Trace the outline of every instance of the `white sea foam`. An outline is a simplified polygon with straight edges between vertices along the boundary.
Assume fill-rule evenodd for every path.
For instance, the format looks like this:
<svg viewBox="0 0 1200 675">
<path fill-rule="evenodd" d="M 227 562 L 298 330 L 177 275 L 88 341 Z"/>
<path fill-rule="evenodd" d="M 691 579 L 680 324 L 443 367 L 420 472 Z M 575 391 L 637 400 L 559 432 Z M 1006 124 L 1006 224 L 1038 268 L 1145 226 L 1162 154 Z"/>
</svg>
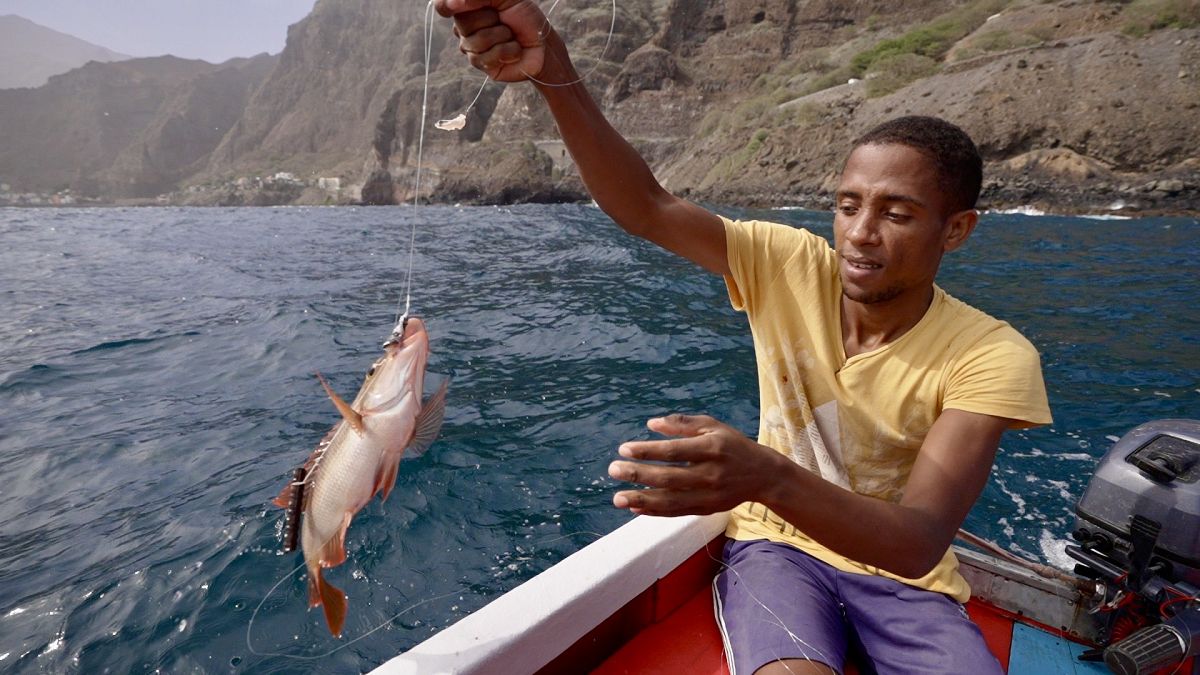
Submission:
<svg viewBox="0 0 1200 675">
<path fill-rule="evenodd" d="M 1006 209 L 996 209 L 986 210 L 984 213 L 1006 215 L 1043 216 L 1047 215 L 1047 211 L 1035 207 L 1031 205 L 1024 205 Z M 1105 221 L 1112 220 L 1130 220 L 1133 216 L 1122 215 L 1111 213 L 1098 213 L 1096 214 L 1071 214 L 1071 217 Z"/>
<path fill-rule="evenodd" d="M 43 655 L 52 653 L 59 650 L 64 646 L 65 642 L 63 634 L 59 633 L 55 640 L 50 642 L 42 653 Z"/>
<path fill-rule="evenodd" d="M 1024 205 L 1013 208 L 1005 209 L 988 210 L 987 213 L 1010 215 L 1043 216 L 1047 214 L 1044 210 L 1038 209 L 1030 205 Z"/>
<path fill-rule="evenodd" d="M 1026 502 L 1024 498 L 1016 492 L 1009 489 L 1007 485 L 1002 481 L 996 481 L 1002 491 L 1013 501 L 1017 508 L 1017 513 L 1023 516 L 1026 512 Z"/>
<path fill-rule="evenodd" d="M 1047 480 L 1046 484 L 1059 490 L 1059 494 L 1062 499 L 1068 501 L 1073 501 L 1074 497 L 1069 490 L 1069 485 L 1066 481 L 1052 480 Z"/>
<path fill-rule="evenodd" d="M 1066 553 L 1066 548 L 1069 542 L 1058 538 L 1048 530 L 1043 529 L 1039 540 L 1042 558 L 1049 564 L 1057 568 L 1068 571 L 1074 569 L 1074 561 Z"/>
<path fill-rule="evenodd" d="M 1129 220 L 1133 217 L 1124 215 L 1110 214 L 1084 214 L 1077 217 L 1096 220 Z"/>
</svg>

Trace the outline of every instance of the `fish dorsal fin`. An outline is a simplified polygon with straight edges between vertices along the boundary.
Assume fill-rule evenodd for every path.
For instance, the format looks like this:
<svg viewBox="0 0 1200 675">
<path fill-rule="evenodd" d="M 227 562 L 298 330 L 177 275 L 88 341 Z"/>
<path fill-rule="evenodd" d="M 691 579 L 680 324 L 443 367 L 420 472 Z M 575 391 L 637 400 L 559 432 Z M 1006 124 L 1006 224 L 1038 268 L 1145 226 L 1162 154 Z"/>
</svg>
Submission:
<svg viewBox="0 0 1200 675">
<path fill-rule="evenodd" d="M 365 431 L 365 427 L 362 416 L 334 392 L 323 376 L 318 372 L 316 374 L 326 392 L 346 422 L 356 431 L 361 434 Z"/>
<path fill-rule="evenodd" d="M 450 379 L 446 379 L 435 394 L 430 397 L 424 402 L 416 420 L 414 437 L 408 449 L 409 457 L 418 457 L 424 454 L 432 444 L 438 435 L 444 421 L 445 401 Z"/>
<path fill-rule="evenodd" d="M 312 482 L 325 452 L 328 448 L 336 430 L 336 426 L 320 441 L 301 468 L 304 472 L 303 483 L 307 484 Z M 282 508 L 288 508 L 292 498 L 292 493 L 298 486 L 297 480 L 294 476 L 284 487 L 277 497 L 271 502 Z M 305 493 L 303 498 L 307 499 L 309 493 Z"/>
</svg>

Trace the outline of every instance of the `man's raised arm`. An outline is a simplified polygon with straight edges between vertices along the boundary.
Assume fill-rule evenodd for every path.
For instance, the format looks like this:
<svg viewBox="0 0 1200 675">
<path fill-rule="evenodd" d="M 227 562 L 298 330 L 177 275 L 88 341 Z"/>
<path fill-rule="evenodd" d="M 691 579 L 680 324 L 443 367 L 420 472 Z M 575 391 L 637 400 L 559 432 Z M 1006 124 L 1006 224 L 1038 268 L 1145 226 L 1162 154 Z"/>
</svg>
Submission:
<svg viewBox="0 0 1200 675">
<path fill-rule="evenodd" d="M 497 81 L 513 82 L 530 79 L 547 102 L 564 141 L 589 192 L 604 211 L 627 232 L 653 242 L 717 274 L 728 274 L 724 225 L 718 216 L 663 189 L 637 151 L 611 126 L 582 83 L 570 60 L 566 47 L 535 4 L 529 0 L 435 0 L 438 13 L 453 17 L 461 48 L 471 63 Z"/>
</svg>

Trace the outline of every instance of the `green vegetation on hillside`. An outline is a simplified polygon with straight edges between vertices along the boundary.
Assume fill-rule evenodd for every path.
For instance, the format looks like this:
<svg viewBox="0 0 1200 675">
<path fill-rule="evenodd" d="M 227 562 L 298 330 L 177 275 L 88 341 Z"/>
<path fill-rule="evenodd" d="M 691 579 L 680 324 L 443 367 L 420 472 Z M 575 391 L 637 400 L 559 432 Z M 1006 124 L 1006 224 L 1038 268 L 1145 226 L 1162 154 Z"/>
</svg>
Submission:
<svg viewBox="0 0 1200 675">
<path fill-rule="evenodd" d="M 1129 35 L 1142 36 L 1152 31 L 1167 28 L 1188 28 L 1200 26 L 1200 0 L 1134 0 L 1121 12 L 1125 22 L 1124 31 Z"/>
<path fill-rule="evenodd" d="M 848 66 L 851 77 L 879 79 L 880 83 L 872 83 L 868 88 L 868 95 L 877 96 L 892 92 L 919 78 L 926 77 L 936 72 L 939 63 L 954 44 L 973 32 L 985 23 L 988 17 L 1000 12 L 1009 4 L 1009 0 L 975 0 L 895 38 L 881 41 L 871 48 L 855 55 Z"/>
<path fill-rule="evenodd" d="M 765 129 L 802 129 L 825 123 L 830 112 L 826 106 L 818 103 L 784 104 L 809 94 L 843 84 L 852 78 L 864 79 L 867 96 L 882 96 L 897 90 L 916 80 L 936 74 L 946 54 L 957 42 L 983 25 L 989 17 L 1010 5 L 1013 0 L 974 0 L 923 24 L 916 26 L 896 38 L 883 40 L 838 63 L 833 62 L 830 48 L 815 49 L 797 55 L 757 78 L 750 94 L 731 110 L 718 108 L 710 111 L 699 124 L 699 135 L 750 136 L 748 143 L 716 164 L 705 179 L 706 183 L 723 180 L 739 171 L 759 154 L 768 137 Z M 998 36 L 982 47 L 991 50 L 1007 42 Z M 878 26 L 864 26 L 873 32 Z M 1013 38 L 1024 43 L 1028 38 Z"/>
<path fill-rule="evenodd" d="M 845 83 L 852 78 L 880 81 L 868 83 L 868 96 L 881 96 L 901 88 L 914 80 L 934 74 L 947 53 L 956 43 L 982 26 L 990 16 L 1000 12 L 1012 4 L 1012 0 L 976 0 L 913 28 L 896 38 L 885 39 L 856 54 L 849 62 L 829 65 L 810 80 L 802 94 L 812 93 Z M 1031 44 L 1035 40 L 1013 35 L 1011 46 L 1003 46 L 1006 40 L 997 34 L 994 43 L 982 45 L 983 52 Z M 875 30 L 874 26 L 866 25 L 867 30 Z"/>
<path fill-rule="evenodd" d="M 876 61 L 872 68 L 872 77 L 866 80 L 866 92 L 869 97 L 881 96 L 894 92 L 919 79 L 935 74 L 939 68 L 939 63 L 932 58 L 921 54 L 900 53 L 890 55 Z"/>
<path fill-rule="evenodd" d="M 703 184 L 709 184 L 726 179 L 750 162 L 761 149 L 769 134 L 768 130 L 759 127 L 752 135 L 746 146 L 737 152 L 723 158 L 709 171 Z"/>
<path fill-rule="evenodd" d="M 952 61 L 959 62 L 990 53 L 1001 52 L 1024 47 L 1030 47 L 1044 42 L 1047 38 L 1031 32 L 998 30 L 987 30 L 970 36 L 963 44 L 956 48 L 950 57 Z"/>
</svg>

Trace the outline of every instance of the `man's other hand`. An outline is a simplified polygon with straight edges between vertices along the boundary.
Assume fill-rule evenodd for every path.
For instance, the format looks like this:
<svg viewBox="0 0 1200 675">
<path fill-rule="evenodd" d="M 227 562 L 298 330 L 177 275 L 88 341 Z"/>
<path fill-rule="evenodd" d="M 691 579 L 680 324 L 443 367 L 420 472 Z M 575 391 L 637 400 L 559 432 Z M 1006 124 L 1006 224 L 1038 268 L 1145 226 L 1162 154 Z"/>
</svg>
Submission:
<svg viewBox="0 0 1200 675">
<path fill-rule="evenodd" d="M 666 516 L 713 513 L 729 510 L 746 501 L 760 501 L 773 484 L 798 466 L 778 452 L 754 442 L 733 428 L 710 417 L 675 414 L 650 420 L 647 426 L 653 431 L 676 439 L 625 442 L 617 449 L 621 456 L 633 461 L 614 461 L 609 468 L 609 475 L 615 479 L 642 484 L 651 489 L 617 492 L 613 498 L 614 506 L 640 514 Z M 646 461 L 666 462 L 670 464 L 647 464 Z"/>
</svg>

